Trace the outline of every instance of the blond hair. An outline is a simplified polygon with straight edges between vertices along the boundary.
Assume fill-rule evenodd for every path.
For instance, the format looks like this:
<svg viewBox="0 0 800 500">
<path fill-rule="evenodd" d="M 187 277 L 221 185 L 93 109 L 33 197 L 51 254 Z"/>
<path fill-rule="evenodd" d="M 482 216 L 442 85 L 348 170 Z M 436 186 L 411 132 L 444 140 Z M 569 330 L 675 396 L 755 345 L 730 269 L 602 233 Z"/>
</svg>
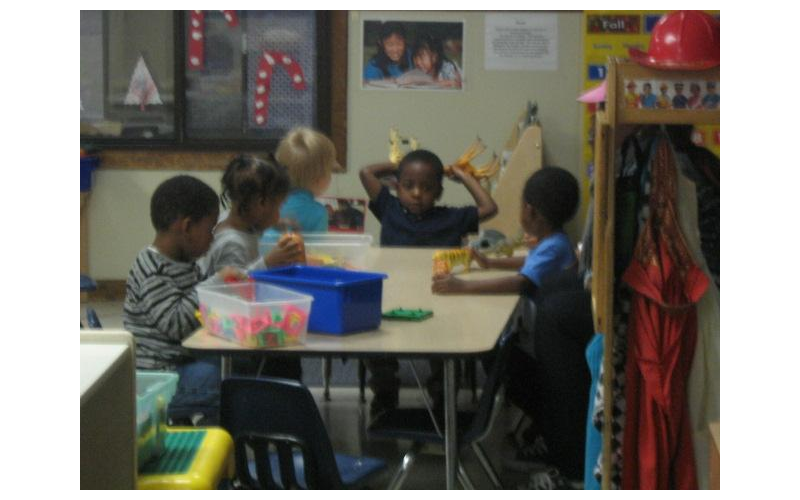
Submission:
<svg viewBox="0 0 800 500">
<path fill-rule="evenodd" d="M 306 189 L 310 189 L 323 178 L 330 175 L 336 164 L 336 151 L 333 142 L 323 134 L 307 127 L 296 127 L 289 131 L 280 142 L 276 151 L 276 159 L 288 169 L 292 187 Z"/>
</svg>

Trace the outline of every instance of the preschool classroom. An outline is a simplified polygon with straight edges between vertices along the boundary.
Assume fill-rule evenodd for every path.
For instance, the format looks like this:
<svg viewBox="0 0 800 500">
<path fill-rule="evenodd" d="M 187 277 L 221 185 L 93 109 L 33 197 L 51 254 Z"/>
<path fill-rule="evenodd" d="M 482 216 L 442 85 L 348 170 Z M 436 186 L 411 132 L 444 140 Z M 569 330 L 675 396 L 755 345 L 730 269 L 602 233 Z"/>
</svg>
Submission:
<svg viewBox="0 0 800 500">
<path fill-rule="evenodd" d="M 80 249 L 80 489 L 506 489 L 511 490 L 720 489 L 720 11 L 234 11 L 80 11 L 81 168 Z"/>
</svg>

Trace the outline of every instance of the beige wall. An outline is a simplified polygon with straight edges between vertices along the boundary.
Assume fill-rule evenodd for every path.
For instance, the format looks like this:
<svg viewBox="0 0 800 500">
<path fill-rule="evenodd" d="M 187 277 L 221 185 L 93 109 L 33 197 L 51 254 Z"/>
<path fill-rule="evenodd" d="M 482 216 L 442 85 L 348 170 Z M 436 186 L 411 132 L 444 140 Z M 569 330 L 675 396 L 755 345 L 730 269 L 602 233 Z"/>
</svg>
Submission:
<svg viewBox="0 0 800 500">
<path fill-rule="evenodd" d="M 330 195 L 360 197 L 366 196 L 358 179 L 358 169 L 364 165 L 386 159 L 388 155 L 388 131 L 391 126 L 399 127 L 402 134 L 415 136 L 423 146 L 437 153 L 445 163 L 453 161 L 478 134 L 490 149 L 501 151 L 511 132 L 513 124 L 529 100 L 538 101 L 543 134 L 545 164 L 556 164 L 571 171 L 580 178 L 580 108 L 575 99 L 581 88 L 581 13 L 574 12 L 558 13 L 558 72 L 488 71 L 483 70 L 484 48 L 484 12 L 367 12 L 350 12 L 349 39 L 347 173 L 335 175 L 329 191 Z M 464 57 L 465 89 L 459 92 L 361 90 L 362 24 L 363 19 L 463 21 L 465 25 Z M 101 170 L 97 173 L 90 201 L 90 272 L 95 279 L 124 279 L 137 252 L 151 242 L 154 234 L 149 221 L 149 196 L 161 181 L 178 172 L 162 171 Z M 472 200 L 464 188 L 447 180 L 442 203 L 458 205 L 468 203 Z M 218 190 L 221 172 L 190 172 Z M 584 210 L 580 209 L 578 219 L 566 227 L 573 239 L 578 236 Z M 366 230 L 377 237 L 380 226 L 370 214 Z"/>
</svg>

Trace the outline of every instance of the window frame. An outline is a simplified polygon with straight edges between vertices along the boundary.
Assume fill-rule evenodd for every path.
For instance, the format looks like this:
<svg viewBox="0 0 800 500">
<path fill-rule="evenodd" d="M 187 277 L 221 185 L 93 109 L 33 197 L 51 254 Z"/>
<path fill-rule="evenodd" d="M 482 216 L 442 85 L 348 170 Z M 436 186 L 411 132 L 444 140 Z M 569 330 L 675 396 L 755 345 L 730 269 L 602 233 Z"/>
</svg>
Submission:
<svg viewBox="0 0 800 500">
<path fill-rule="evenodd" d="M 187 107 L 186 102 L 186 30 L 185 15 L 187 11 L 176 9 L 173 13 L 175 110 L 174 123 L 175 137 L 170 139 L 158 138 L 153 139 L 110 137 L 103 137 L 81 134 L 80 139 L 82 144 L 88 144 L 104 150 L 121 149 L 139 150 L 216 151 L 244 150 L 256 152 L 274 151 L 279 139 L 262 138 L 254 139 L 195 139 L 187 137 L 185 128 Z M 331 39 L 337 35 L 331 32 L 333 15 L 335 11 L 316 11 L 317 78 L 314 83 L 317 97 L 316 109 L 317 121 L 315 128 L 330 136 L 334 135 L 332 114 L 336 113 L 341 114 L 341 106 L 332 101 L 332 91 L 334 75 L 332 64 L 337 49 L 344 51 L 344 57 L 346 62 L 346 43 L 343 47 L 336 47 L 336 43 L 331 43 Z M 104 49 L 104 88 L 107 89 L 109 84 L 108 62 L 109 52 Z M 341 140 L 335 140 L 338 156 L 343 157 L 344 145 Z M 104 29 L 103 38 L 104 47 L 108 47 L 110 34 Z M 107 25 L 107 11 L 103 11 L 104 25 Z M 345 21 L 344 28 L 345 41 L 347 30 Z M 337 59 L 341 59 L 342 54 L 336 54 Z"/>
</svg>

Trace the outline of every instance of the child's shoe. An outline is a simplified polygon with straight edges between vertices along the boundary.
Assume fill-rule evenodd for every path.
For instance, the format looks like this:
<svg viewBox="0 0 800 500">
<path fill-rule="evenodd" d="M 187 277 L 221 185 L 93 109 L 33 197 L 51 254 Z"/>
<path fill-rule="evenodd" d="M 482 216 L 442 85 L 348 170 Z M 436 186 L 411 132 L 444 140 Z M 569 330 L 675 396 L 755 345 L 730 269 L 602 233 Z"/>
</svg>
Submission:
<svg viewBox="0 0 800 500">
<path fill-rule="evenodd" d="M 545 470 L 535 471 L 530 474 L 528 481 L 525 485 L 520 485 L 517 489 L 544 490 L 568 490 L 573 489 L 569 482 L 560 473 L 557 468 L 552 467 Z"/>
<path fill-rule="evenodd" d="M 548 448 L 543 437 L 538 434 L 531 443 L 525 443 L 517 449 L 514 457 L 503 460 L 503 464 L 506 469 L 521 472 L 527 472 L 536 469 L 541 469 L 546 463 L 548 456 Z"/>
</svg>

